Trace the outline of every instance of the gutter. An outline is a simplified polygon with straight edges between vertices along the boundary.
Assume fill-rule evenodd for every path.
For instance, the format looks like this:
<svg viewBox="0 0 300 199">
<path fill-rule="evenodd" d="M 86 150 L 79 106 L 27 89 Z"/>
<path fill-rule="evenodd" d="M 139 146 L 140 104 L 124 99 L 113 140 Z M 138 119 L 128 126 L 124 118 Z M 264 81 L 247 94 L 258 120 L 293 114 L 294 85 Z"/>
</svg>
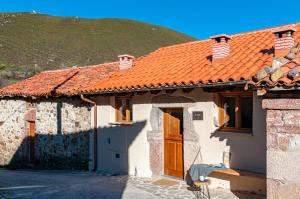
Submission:
<svg viewBox="0 0 300 199">
<path fill-rule="evenodd" d="M 117 93 L 136 92 L 143 92 L 150 91 L 167 90 L 180 89 L 199 88 L 208 88 L 222 86 L 232 86 L 243 85 L 247 83 L 249 81 L 245 80 L 241 80 L 239 81 L 234 81 L 225 83 L 223 82 L 219 82 L 204 84 L 198 84 L 179 86 L 170 86 L 152 87 L 142 88 L 124 89 L 106 90 L 102 91 L 88 92 L 83 92 L 80 94 L 87 94 L 91 95 L 98 94 L 106 94 Z"/>
<path fill-rule="evenodd" d="M 97 126 L 98 128 L 97 121 L 97 104 L 96 102 L 91 100 L 87 98 L 83 95 L 81 93 L 80 97 L 82 101 L 83 100 L 85 102 L 92 104 L 94 108 L 94 158 L 93 156 L 94 162 L 94 166 L 93 171 L 96 171 L 97 169 L 97 148 L 98 150 L 97 144 L 98 146 L 97 141 L 97 132 L 98 134 Z"/>
</svg>

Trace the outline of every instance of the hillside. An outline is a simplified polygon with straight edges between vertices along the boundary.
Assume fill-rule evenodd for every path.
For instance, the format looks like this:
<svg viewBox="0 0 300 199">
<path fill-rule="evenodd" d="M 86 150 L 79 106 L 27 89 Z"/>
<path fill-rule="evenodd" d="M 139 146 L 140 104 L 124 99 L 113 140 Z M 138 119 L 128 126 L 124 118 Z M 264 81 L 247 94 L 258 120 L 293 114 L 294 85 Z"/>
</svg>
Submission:
<svg viewBox="0 0 300 199">
<path fill-rule="evenodd" d="M 111 61 L 115 61 L 118 54 L 131 54 L 135 56 L 140 56 L 148 53 L 160 47 L 195 40 L 193 38 L 173 30 L 158 26 L 132 20 L 108 18 L 104 19 L 84 19 L 76 17 L 56 17 L 47 15 L 31 13 L 0 13 L 0 85 L 6 85 L 33 75 L 38 72 L 45 70 L 75 66 L 87 65 Z"/>
</svg>

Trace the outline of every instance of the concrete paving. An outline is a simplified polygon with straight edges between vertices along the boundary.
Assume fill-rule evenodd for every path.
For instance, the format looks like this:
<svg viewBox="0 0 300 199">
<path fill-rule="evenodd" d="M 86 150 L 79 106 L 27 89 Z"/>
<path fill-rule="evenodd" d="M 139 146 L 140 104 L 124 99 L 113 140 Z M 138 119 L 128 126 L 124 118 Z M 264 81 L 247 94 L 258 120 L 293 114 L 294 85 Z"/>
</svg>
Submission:
<svg viewBox="0 0 300 199">
<path fill-rule="evenodd" d="M 150 193 L 127 184 L 125 180 L 117 180 L 121 178 L 110 176 L 105 176 L 84 172 L 52 171 L 20 171 L 0 170 L 0 199 L 4 198 L 15 199 L 19 198 L 26 199 L 48 199 L 52 198 L 85 199 L 101 199 L 136 199 L 140 198 L 147 199 L 152 199 L 160 198 Z"/>
<path fill-rule="evenodd" d="M 0 199 L 20 199 L 36 199 L 64 198 L 73 199 L 126 199 L 156 199 L 160 198 L 173 199 L 192 199 L 196 198 L 195 194 L 185 182 L 180 180 L 174 180 L 176 183 L 156 183 L 161 179 L 166 179 L 162 177 L 146 178 L 140 178 L 125 176 L 114 176 L 84 172 L 56 171 L 21 171 L 1 170 L 0 168 Z M 266 197 L 244 193 L 233 193 L 228 190 L 220 189 L 211 189 L 211 199 L 262 199 Z"/>
</svg>

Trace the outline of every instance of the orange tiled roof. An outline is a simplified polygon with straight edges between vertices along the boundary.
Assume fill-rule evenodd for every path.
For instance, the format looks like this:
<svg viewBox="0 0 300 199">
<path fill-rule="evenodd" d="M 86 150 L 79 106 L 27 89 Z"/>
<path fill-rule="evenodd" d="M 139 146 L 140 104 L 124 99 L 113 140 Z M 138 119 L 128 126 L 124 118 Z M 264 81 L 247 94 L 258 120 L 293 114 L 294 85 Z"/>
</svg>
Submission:
<svg viewBox="0 0 300 199">
<path fill-rule="evenodd" d="M 117 70 L 118 63 L 104 64 L 96 66 L 45 72 L 11 86 L 6 87 L 0 90 L 0 95 L 14 95 L 37 96 L 50 95 L 53 93 L 61 95 L 74 95 L 82 93 L 97 92 L 104 92 L 127 91 L 144 88 L 163 88 L 173 86 L 182 86 L 205 85 L 215 83 L 228 83 L 241 81 L 245 83 L 250 80 L 252 76 L 266 66 L 271 66 L 274 53 L 274 36 L 272 32 L 272 28 L 267 29 L 232 35 L 230 42 L 230 55 L 221 61 L 212 61 L 212 41 L 209 39 L 170 46 L 161 48 L 147 55 L 136 60 L 133 67 L 127 70 Z M 295 25 L 296 31 L 294 35 L 296 43 L 300 41 L 300 22 Z"/>
<path fill-rule="evenodd" d="M 119 63 L 117 62 L 111 62 L 113 63 L 109 63 L 91 66 L 79 68 L 78 73 L 72 79 L 68 81 L 56 90 L 56 93 L 62 95 L 75 95 L 81 92 L 82 92 L 82 88 L 83 88 L 87 85 L 89 85 L 94 81 L 101 79 L 103 79 L 109 75 L 119 70 Z"/>
<path fill-rule="evenodd" d="M 266 76 L 261 79 L 257 80 L 255 78 L 247 83 L 246 88 L 247 90 L 249 87 L 266 88 L 282 87 L 285 88 L 300 87 L 300 73 L 299 75 L 300 69 L 300 44 L 299 46 L 297 52 L 294 59 L 291 60 L 279 68 L 275 70 L 271 70 Z"/>
<path fill-rule="evenodd" d="M 86 92 L 101 92 L 121 90 L 127 91 L 133 89 L 173 86 L 198 85 L 220 82 L 228 83 L 243 80 L 250 80 L 252 76 L 265 66 L 271 66 L 274 52 L 273 46 L 274 44 L 274 36 L 272 32 L 272 28 L 262 30 L 232 35 L 231 34 L 230 47 L 230 55 L 221 61 L 215 62 L 211 60 L 212 56 L 212 41 L 209 39 L 187 43 L 161 48 L 153 52 L 136 62 L 133 68 L 126 71 L 119 71 L 102 80 L 95 81 L 83 89 Z M 294 35 L 297 43 L 300 38 L 300 23 L 295 24 L 296 31 Z"/>
<path fill-rule="evenodd" d="M 66 69 L 40 72 L 41 73 L 12 85 L 0 89 L 0 95 L 5 96 L 40 96 L 61 95 L 73 95 L 78 94 L 81 90 L 81 86 L 90 84 L 94 80 L 103 78 L 114 71 L 118 70 L 118 65 L 117 61 L 112 63 L 109 63 L 98 65 Z"/>
</svg>

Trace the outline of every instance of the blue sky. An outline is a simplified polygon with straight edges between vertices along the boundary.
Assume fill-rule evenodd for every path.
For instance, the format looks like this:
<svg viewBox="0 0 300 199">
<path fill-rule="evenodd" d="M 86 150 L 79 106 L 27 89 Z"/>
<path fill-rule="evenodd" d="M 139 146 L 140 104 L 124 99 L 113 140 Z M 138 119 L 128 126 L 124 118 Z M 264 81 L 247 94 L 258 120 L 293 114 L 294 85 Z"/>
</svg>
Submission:
<svg viewBox="0 0 300 199">
<path fill-rule="evenodd" d="M 34 10 L 38 12 L 58 16 L 77 16 L 87 18 L 125 18 L 137 20 L 168 27 L 200 39 L 207 38 L 213 35 L 225 33 L 229 34 L 270 27 L 289 23 L 300 22 L 300 0 L 290 0 L 286 1 L 280 0 L 216 0 L 212 1 L 206 0 L 150 0 L 146 1 L 140 0 L 68 0 L 0 0 L 0 12 L 6 12 L 27 11 L 29 12 Z"/>
</svg>

